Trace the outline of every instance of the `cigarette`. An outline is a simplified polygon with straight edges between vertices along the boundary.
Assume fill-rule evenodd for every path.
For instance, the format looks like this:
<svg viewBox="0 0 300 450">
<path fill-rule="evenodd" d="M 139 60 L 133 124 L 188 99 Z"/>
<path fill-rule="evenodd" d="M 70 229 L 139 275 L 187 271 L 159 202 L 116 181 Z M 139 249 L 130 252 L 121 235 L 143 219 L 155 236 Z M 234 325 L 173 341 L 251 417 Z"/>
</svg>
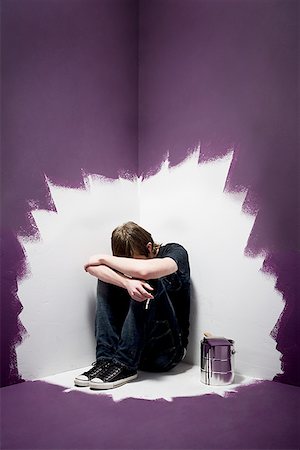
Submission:
<svg viewBox="0 0 300 450">
<path fill-rule="evenodd" d="M 145 307 L 145 309 L 148 309 L 149 307 L 150 299 L 147 299 Z"/>
</svg>

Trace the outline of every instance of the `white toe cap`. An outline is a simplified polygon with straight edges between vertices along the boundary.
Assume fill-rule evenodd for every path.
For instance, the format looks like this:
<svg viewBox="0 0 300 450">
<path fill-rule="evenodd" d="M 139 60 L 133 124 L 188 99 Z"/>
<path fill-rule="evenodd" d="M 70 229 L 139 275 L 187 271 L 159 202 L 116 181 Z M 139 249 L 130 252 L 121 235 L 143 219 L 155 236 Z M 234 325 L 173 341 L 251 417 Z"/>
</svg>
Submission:
<svg viewBox="0 0 300 450">
<path fill-rule="evenodd" d="M 96 377 L 96 378 L 91 379 L 90 381 L 93 383 L 103 383 L 103 380 L 99 378 Z"/>
<path fill-rule="evenodd" d="M 83 375 L 80 375 L 76 376 L 76 379 L 82 381 L 88 381 L 89 380 L 87 376 Z"/>
</svg>

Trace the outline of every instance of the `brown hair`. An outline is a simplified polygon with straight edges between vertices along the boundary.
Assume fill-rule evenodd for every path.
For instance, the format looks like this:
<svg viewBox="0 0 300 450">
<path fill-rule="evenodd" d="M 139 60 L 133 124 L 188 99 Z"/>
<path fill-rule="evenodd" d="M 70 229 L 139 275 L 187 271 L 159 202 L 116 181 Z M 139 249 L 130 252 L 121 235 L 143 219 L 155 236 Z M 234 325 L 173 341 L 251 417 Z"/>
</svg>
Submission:
<svg viewBox="0 0 300 450">
<path fill-rule="evenodd" d="M 114 256 L 127 257 L 133 257 L 134 253 L 148 257 L 149 255 L 149 250 L 147 247 L 148 242 L 152 243 L 154 255 L 158 249 L 158 245 L 154 243 L 153 239 L 151 234 L 140 226 L 133 222 L 128 222 L 114 229 L 112 233 L 111 240 L 112 251 Z"/>
</svg>

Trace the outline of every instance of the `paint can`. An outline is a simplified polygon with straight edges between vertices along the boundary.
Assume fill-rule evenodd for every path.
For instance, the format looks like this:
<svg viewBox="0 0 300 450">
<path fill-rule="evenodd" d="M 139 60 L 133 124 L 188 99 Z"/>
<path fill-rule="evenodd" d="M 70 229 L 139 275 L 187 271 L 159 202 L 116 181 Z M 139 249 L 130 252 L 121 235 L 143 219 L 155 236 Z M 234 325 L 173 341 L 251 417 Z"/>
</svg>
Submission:
<svg viewBox="0 0 300 450">
<path fill-rule="evenodd" d="M 220 337 L 205 337 L 201 342 L 201 380 L 204 384 L 211 385 L 227 385 L 232 383 L 234 379 L 234 355 L 235 353 L 233 340 Z"/>
</svg>

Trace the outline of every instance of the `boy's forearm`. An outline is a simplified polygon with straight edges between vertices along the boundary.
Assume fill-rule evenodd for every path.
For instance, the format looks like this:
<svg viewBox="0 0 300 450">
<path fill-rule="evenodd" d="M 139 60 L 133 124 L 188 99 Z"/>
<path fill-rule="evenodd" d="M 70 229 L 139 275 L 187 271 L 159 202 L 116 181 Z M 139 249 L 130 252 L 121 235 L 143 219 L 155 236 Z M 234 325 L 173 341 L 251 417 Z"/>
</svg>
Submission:
<svg viewBox="0 0 300 450">
<path fill-rule="evenodd" d="M 99 260 L 100 264 L 105 265 L 112 269 L 127 275 L 134 278 L 142 278 L 142 275 L 145 269 L 145 260 L 140 260 L 132 258 L 120 257 L 113 256 L 109 255 L 101 255 Z"/>
<path fill-rule="evenodd" d="M 88 273 L 94 276 L 104 282 L 115 285 L 122 288 L 126 289 L 126 282 L 128 279 L 123 275 L 104 265 L 100 265 L 98 266 L 89 266 L 86 270 Z"/>
<path fill-rule="evenodd" d="M 135 259 L 133 258 L 117 257 L 109 255 L 101 255 L 99 258 L 99 263 L 107 266 L 114 270 L 125 274 L 133 278 L 146 280 L 159 278 L 170 274 L 178 270 L 177 264 L 171 258 Z"/>
</svg>

